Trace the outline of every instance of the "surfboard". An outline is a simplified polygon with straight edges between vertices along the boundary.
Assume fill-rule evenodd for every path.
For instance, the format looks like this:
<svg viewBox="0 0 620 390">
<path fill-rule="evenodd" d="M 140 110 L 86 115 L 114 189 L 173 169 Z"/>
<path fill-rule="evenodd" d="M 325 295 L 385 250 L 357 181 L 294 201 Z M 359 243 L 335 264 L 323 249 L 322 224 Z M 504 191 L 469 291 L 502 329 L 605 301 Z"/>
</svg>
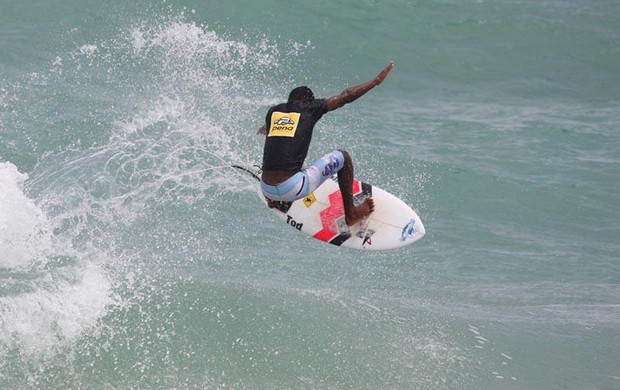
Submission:
<svg viewBox="0 0 620 390">
<path fill-rule="evenodd" d="M 373 185 L 355 179 L 353 185 L 354 198 L 356 203 L 360 203 L 367 197 L 372 196 L 375 204 L 375 211 L 368 217 L 359 223 L 349 227 L 345 222 L 342 198 L 337 182 L 337 176 L 334 175 L 308 196 L 294 202 L 288 207 L 275 208 L 271 209 L 281 220 L 291 227 L 321 241 L 343 247 L 362 250 L 383 250 L 399 248 L 412 244 L 422 238 L 425 234 L 425 228 L 420 218 L 414 210 L 399 198 Z M 259 188 L 257 193 L 266 206 L 266 201 Z M 234 166 L 249 173 L 258 178 L 255 174 L 246 168 Z"/>
</svg>

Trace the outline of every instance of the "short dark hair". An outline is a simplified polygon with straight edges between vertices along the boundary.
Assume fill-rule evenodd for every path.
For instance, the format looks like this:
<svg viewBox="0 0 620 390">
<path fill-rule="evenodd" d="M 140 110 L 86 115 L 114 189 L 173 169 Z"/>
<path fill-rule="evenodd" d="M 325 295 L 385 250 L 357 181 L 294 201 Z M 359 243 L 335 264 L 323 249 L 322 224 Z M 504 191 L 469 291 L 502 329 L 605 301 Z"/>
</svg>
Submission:
<svg viewBox="0 0 620 390">
<path fill-rule="evenodd" d="M 314 95 L 312 90 L 306 86 L 301 86 L 293 89 L 290 93 L 288 99 L 289 102 L 294 101 L 310 102 L 314 100 Z"/>
</svg>

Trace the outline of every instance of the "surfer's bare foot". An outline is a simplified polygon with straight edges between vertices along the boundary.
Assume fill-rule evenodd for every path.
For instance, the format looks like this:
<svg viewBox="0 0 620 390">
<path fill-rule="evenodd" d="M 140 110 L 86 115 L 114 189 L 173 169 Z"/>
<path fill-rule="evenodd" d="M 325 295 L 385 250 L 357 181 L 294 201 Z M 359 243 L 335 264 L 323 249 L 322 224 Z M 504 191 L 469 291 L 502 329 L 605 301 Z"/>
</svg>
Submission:
<svg viewBox="0 0 620 390">
<path fill-rule="evenodd" d="M 354 209 L 351 215 L 345 216 L 345 220 L 346 224 L 350 226 L 354 225 L 371 214 L 374 210 L 374 200 L 370 197 L 368 197 L 360 204 L 354 207 Z"/>
</svg>

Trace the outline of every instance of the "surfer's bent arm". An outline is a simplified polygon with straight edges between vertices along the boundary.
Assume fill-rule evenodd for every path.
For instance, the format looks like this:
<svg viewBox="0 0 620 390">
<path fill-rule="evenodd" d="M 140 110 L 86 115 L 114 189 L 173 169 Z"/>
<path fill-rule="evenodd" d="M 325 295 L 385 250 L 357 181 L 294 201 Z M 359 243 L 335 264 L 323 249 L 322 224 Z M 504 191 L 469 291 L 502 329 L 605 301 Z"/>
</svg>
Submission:
<svg viewBox="0 0 620 390">
<path fill-rule="evenodd" d="M 262 125 L 264 126 L 260 127 L 257 133 L 257 134 L 261 134 L 266 135 L 266 125 Z"/>
<path fill-rule="evenodd" d="M 327 99 L 327 107 L 328 111 L 332 111 L 356 100 L 378 85 L 382 83 L 394 66 L 394 64 L 392 60 L 375 78 L 367 82 L 347 88 L 338 95 Z"/>
</svg>

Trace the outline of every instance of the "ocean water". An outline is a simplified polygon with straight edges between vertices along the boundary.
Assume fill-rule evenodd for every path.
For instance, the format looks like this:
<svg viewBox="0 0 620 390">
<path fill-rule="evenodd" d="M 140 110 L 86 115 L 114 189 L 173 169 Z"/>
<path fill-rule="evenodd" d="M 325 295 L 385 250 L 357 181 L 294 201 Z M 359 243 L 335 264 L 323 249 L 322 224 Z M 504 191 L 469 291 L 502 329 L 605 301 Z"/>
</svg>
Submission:
<svg viewBox="0 0 620 390">
<path fill-rule="evenodd" d="M 620 1 L 587 0 L 199 1 L 0 1 L 0 389 L 537 389 L 612 390 L 620 387 Z M 262 205 L 251 180 L 228 167 L 232 163 L 250 167 L 261 162 L 263 140 L 256 133 L 269 106 L 281 101 L 297 85 L 310 85 L 318 96 L 328 97 L 375 76 L 392 59 L 397 64 L 386 82 L 353 104 L 325 116 L 317 126 L 309 160 L 337 147 L 351 151 L 359 178 L 394 193 L 416 209 L 427 227 L 427 237 L 401 250 L 369 253 L 328 246 L 285 226 Z"/>
</svg>

